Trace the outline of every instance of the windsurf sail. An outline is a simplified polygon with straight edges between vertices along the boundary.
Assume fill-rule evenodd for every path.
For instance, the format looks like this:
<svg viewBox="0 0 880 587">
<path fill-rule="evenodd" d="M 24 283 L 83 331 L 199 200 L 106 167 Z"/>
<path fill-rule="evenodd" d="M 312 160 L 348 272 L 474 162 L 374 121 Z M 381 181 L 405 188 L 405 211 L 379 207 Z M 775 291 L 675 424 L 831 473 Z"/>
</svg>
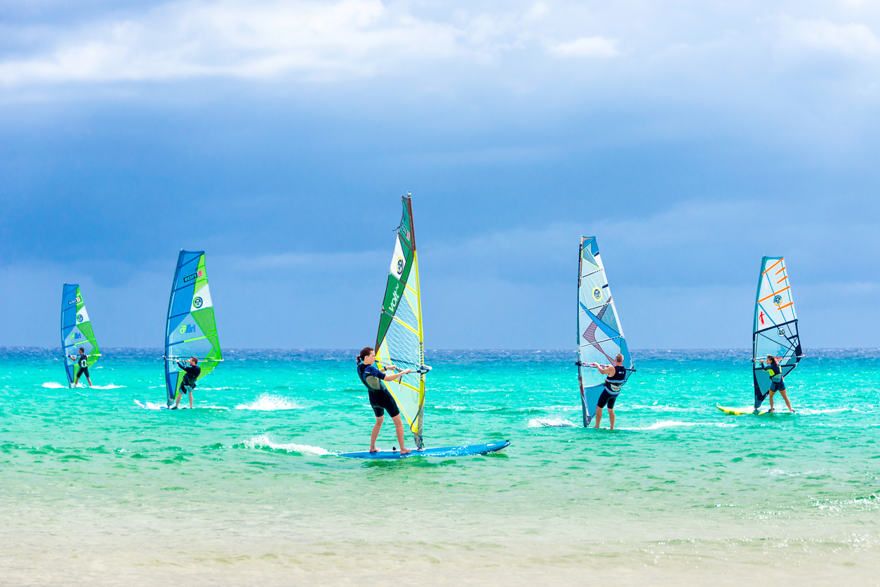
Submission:
<svg viewBox="0 0 880 587">
<path fill-rule="evenodd" d="M 429 369 L 424 363 L 424 344 L 418 257 L 414 230 L 411 195 L 402 196 L 403 213 L 398 228 L 383 301 L 376 343 L 377 364 L 381 370 L 391 365 L 414 371 L 397 380 L 386 383 L 413 435 L 417 448 L 423 448 L 423 425 L 425 390 L 425 376 Z"/>
<path fill-rule="evenodd" d="M 754 316 L 753 339 L 753 372 L 755 401 L 753 406 L 758 410 L 768 394 L 771 384 L 770 376 L 761 365 L 768 355 L 780 357 L 779 363 L 782 371 L 783 379 L 795 368 L 802 357 L 802 352 L 798 329 L 798 321 L 785 261 L 783 257 L 763 257 L 759 277 Z"/>
<path fill-rule="evenodd" d="M 70 284 L 65 283 L 62 288 L 61 311 L 61 345 L 64 358 L 64 363 L 69 385 L 73 384 L 76 366 L 76 361 L 70 356 L 77 356 L 79 348 L 83 348 L 88 358 L 88 367 L 94 365 L 100 357 L 100 351 L 79 284 Z"/>
<path fill-rule="evenodd" d="M 184 373 L 178 365 L 178 361 L 186 362 L 191 357 L 197 357 L 201 370 L 200 379 L 210 373 L 222 360 L 213 304 L 208 281 L 204 251 L 189 251 L 181 250 L 179 254 L 168 306 L 165 336 L 165 362 L 166 398 L 168 405 L 174 402 L 180 388 Z"/>
<path fill-rule="evenodd" d="M 578 375 L 583 413 L 584 427 L 588 426 L 595 415 L 599 398 L 604 388 L 606 376 L 588 365 L 593 363 L 614 365 L 617 354 L 623 355 L 628 378 L 634 366 L 607 279 L 605 269 L 599 252 L 596 237 L 581 237 L 579 252 L 578 299 L 577 323 L 578 335 Z"/>
</svg>

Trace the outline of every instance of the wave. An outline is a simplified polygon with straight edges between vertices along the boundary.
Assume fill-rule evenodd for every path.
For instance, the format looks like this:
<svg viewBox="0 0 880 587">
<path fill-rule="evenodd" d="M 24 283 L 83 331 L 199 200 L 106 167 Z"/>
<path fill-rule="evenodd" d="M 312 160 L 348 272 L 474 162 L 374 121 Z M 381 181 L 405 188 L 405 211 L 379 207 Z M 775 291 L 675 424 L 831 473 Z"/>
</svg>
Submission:
<svg viewBox="0 0 880 587">
<path fill-rule="evenodd" d="M 851 408 L 842 407 L 840 408 L 814 409 L 808 408 L 802 408 L 798 409 L 795 405 L 797 415 L 798 414 L 805 415 L 814 415 L 835 414 L 844 412 L 849 411 L 855 411 Z M 788 413 L 784 411 L 780 413 Z"/>
<path fill-rule="evenodd" d="M 658 412 L 698 412 L 703 410 L 699 408 L 659 405 L 632 404 L 627 406 L 628 407 L 634 409 L 643 409 Z"/>
<path fill-rule="evenodd" d="M 316 446 L 292 443 L 278 443 L 274 442 L 266 435 L 260 435 L 249 439 L 243 443 L 244 448 L 257 449 L 268 449 L 292 453 L 321 456 L 332 454 L 331 452 L 321 447 Z"/>
<path fill-rule="evenodd" d="M 621 430 L 636 431 L 650 431 L 671 428 L 687 428 L 704 426 L 726 428 L 732 428 L 738 425 L 731 423 L 709 423 L 687 422 L 675 420 L 662 420 L 646 426 L 640 427 L 621 428 Z"/>
<path fill-rule="evenodd" d="M 108 384 L 104 385 L 92 385 L 92 389 L 104 390 L 108 390 L 125 388 L 125 385 L 113 384 Z"/>
<path fill-rule="evenodd" d="M 135 399 L 134 402 L 139 408 L 150 410 L 163 410 L 167 408 L 165 403 L 148 402 L 150 401 L 142 402 Z M 200 406 L 195 406 L 191 409 L 199 410 L 215 410 L 226 411 L 230 409 L 224 406 L 212 405 L 202 405 Z M 190 409 L 187 405 L 181 404 L 179 409 Z"/>
<path fill-rule="evenodd" d="M 65 389 L 70 387 L 68 385 L 62 384 L 55 382 L 44 382 L 40 387 L 47 389 Z"/>
<path fill-rule="evenodd" d="M 281 397 L 268 394 L 262 394 L 254 401 L 249 403 L 237 405 L 234 409 L 238 410 L 271 411 L 278 411 L 302 409 L 304 406 Z"/>
<path fill-rule="evenodd" d="M 576 424 L 562 418 L 531 418 L 528 423 L 528 428 L 553 427 L 575 427 Z"/>
</svg>

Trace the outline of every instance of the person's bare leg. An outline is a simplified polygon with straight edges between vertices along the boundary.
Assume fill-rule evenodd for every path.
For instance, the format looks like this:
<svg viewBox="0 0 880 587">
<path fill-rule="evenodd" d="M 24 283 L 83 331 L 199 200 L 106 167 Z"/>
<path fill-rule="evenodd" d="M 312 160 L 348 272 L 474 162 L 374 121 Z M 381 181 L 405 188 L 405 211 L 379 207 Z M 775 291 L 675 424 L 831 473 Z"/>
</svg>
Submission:
<svg viewBox="0 0 880 587">
<path fill-rule="evenodd" d="M 90 379 L 90 376 L 87 375 L 86 377 L 88 384 L 89 387 L 91 388 L 93 385 Z"/>
<path fill-rule="evenodd" d="M 374 425 L 371 433 L 370 444 L 370 452 L 377 452 L 376 443 L 377 438 L 382 426 L 384 418 L 383 416 L 378 416 Z"/>
<path fill-rule="evenodd" d="M 398 415 L 393 417 L 393 421 L 396 429 L 396 433 L 400 449 L 400 454 L 408 454 L 410 451 L 404 447 L 404 433 L 402 421 L 401 417 L 398 413 Z"/>
<path fill-rule="evenodd" d="M 789 411 L 793 413 L 794 411 L 791 404 L 789 399 L 785 390 L 781 390 L 780 393 L 782 396 Z"/>
<path fill-rule="evenodd" d="M 773 412 L 775 408 L 774 407 L 774 397 L 775 393 L 774 391 L 770 391 L 769 396 L 770 411 Z"/>
<path fill-rule="evenodd" d="M 600 427 L 600 423 L 602 418 L 603 408 L 597 406 L 597 410 L 595 418 L 595 428 L 599 428 Z"/>
<path fill-rule="evenodd" d="M 189 406 L 191 410 L 193 407 L 193 390 L 190 390 L 189 395 L 188 393 L 189 399 Z"/>
<path fill-rule="evenodd" d="M 615 414 L 613 409 L 609 408 L 608 410 L 609 414 L 610 424 L 610 429 L 612 430 L 614 429 L 615 421 Z"/>
<path fill-rule="evenodd" d="M 176 395 L 175 400 L 174 409 L 178 409 L 179 408 L 179 404 L 182 397 L 182 395 L 180 391 L 178 391 Z"/>
</svg>

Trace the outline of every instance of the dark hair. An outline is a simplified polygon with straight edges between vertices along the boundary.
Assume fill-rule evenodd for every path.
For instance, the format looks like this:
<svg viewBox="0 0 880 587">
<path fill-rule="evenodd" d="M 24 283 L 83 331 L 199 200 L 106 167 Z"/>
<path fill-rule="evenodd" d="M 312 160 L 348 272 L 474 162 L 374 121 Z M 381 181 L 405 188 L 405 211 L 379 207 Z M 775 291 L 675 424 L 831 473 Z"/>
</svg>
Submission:
<svg viewBox="0 0 880 587">
<path fill-rule="evenodd" d="M 196 365 L 198 362 L 198 358 L 196 357 L 191 357 L 190 360 L 195 361 Z"/>
<path fill-rule="evenodd" d="M 772 355 L 768 355 L 767 357 L 771 364 L 775 366 L 778 366 L 778 362 L 776 357 Z"/>
<path fill-rule="evenodd" d="M 624 360 L 624 356 L 620 353 L 618 353 L 615 358 L 615 361 L 618 362 L 623 362 Z"/>
<path fill-rule="evenodd" d="M 358 356 L 357 355 L 357 360 L 358 364 L 362 363 L 365 358 L 371 354 L 375 350 L 371 347 L 367 346 L 367 347 L 362 348 Z"/>
<path fill-rule="evenodd" d="M 84 352 L 85 348 L 84 350 L 84 347 L 79 347 L 79 351 L 82 352 Z"/>
</svg>

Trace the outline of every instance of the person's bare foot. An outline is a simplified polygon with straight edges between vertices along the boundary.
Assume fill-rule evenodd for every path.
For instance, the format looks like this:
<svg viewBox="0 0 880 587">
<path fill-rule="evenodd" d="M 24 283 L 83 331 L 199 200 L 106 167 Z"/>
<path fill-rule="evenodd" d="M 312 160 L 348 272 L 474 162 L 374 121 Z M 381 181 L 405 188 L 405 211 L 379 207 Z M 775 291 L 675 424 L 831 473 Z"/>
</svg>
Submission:
<svg viewBox="0 0 880 587">
<path fill-rule="evenodd" d="M 378 451 L 375 447 L 371 447 L 369 450 L 370 453 L 377 453 Z"/>
<path fill-rule="evenodd" d="M 401 447 L 400 452 L 401 455 L 409 454 L 412 452 L 409 450 Z"/>
</svg>

